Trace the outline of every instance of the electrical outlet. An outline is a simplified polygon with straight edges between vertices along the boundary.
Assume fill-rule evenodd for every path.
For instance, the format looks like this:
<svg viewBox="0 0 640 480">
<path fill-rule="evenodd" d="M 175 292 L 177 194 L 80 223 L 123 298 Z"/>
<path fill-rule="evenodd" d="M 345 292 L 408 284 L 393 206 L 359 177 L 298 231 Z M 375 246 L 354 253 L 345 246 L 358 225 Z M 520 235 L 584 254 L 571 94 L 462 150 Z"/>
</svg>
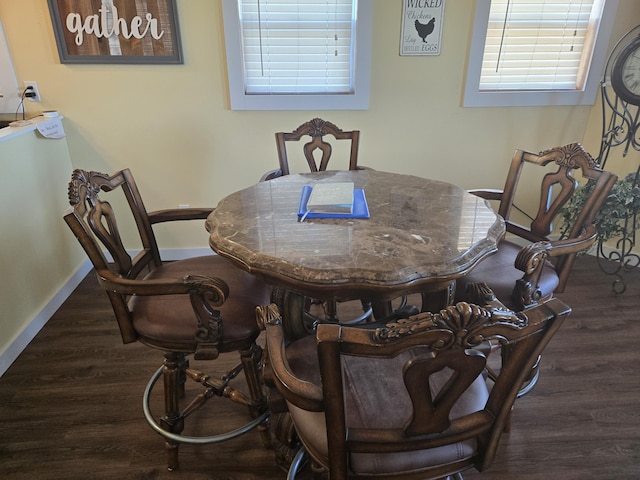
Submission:
<svg viewBox="0 0 640 480">
<path fill-rule="evenodd" d="M 36 94 L 35 95 L 34 97 L 27 97 L 30 101 L 35 102 L 39 102 L 42 100 L 41 99 L 36 81 L 25 81 L 24 83 L 25 89 L 29 87 L 32 87 L 32 91 Z"/>
</svg>

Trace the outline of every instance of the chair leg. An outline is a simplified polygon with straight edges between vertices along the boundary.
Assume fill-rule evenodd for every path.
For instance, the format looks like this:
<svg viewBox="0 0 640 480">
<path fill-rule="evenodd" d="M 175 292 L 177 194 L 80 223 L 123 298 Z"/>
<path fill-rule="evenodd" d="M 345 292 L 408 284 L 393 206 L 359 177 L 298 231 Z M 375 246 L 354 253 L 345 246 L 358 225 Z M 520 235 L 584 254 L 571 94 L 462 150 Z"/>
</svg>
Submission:
<svg viewBox="0 0 640 480">
<path fill-rule="evenodd" d="M 177 384 L 179 398 L 184 399 L 186 392 L 185 387 L 187 376 L 185 372 L 189 367 L 189 360 L 187 356 L 183 355 L 182 354 L 182 358 L 178 367 L 179 369 L 178 386 Z"/>
<path fill-rule="evenodd" d="M 540 373 L 539 367 L 541 359 L 541 355 L 539 355 L 528 376 L 523 383 L 523 384 L 516 397 L 518 399 L 529 393 L 534 388 L 538 381 Z M 513 412 L 515 404 L 510 407 L 511 408 L 506 417 L 503 432 L 508 434 L 511 430 Z M 509 346 L 501 346 L 501 355 L 503 364 L 505 363 L 506 359 L 510 353 L 510 349 Z M 493 379 L 495 382 L 495 374 Z"/>
<path fill-rule="evenodd" d="M 331 323 L 335 323 L 338 322 L 337 309 L 337 302 L 334 300 L 328 300 L 326 303 L 326 316 L 327 316 L 326 320 Z"/>
<path fill-rule="evenodd" d="M 503 430 L 504 433 L 510 433 L 511 431 L 512 418 L 513 414 L 514 406 L 513 404 L 512 406 L 508 413 L 507 414 L 504 425 Z"/>
<path fill-rule="evenodd" d="M 534 365 L 533 366 L 529 375 L 523 384 L 522 388 L 518 393 L 517 398 L 520 398 L 527 394 L 534 388 L 537 383 L 539 379 L 540 373 L 540 368 L 541 355 L 539 355 Z"/>
<path fill-rule="evenodd" d="M 168 469 L 173 470 L 179 467 L 178 448 L 181 443 L 194 444 L 207 444 L 225 441 L 243 434 L 256 427 L 260 427 L 265 446 L 270 447 L 269 413 L 259 367 L 262 350 L 255 344 L 241 353 L 242 362 L 219 379 L 213 379 L 201 372 L 186 368 L 188 364 L 184 354 L 165 351 L 165 359 L 163 365 L 155 373 L 147 384 L 143 397 L 143 411 L 145 418 L 152 429 L 164 437 L 168 456 Z M 253 419 L 240 428 L 215 435 L 194 437 L 181 435 L 186 417 L 207 403 L 208 399 L 215 395 L 249 406 Z M 152 391 L 159 378 L 163 377 L 164 389 L 165 412 L 158 422 L 150 410 L 150 400 Z M 205 391 L 194 397 L 192 401 L 181 410 L 179 403 L 184 393 L 184 382 L 187 377 L 205 386 Z M 251 392 L 251 398 L 241 392 L 230 387 L 227 383 L 244 369 L 246 373 L 247 383 Z"/>
<path fill-rule="evenodd" d="M 273 451 L 275 456 L 276 464 L 285 471 L 289 471 L 292 462 L 297 452 L 301 448 L 300 443 L 289 413 L 287 410 L 286 412 L 271 413 L 271 426 L 270 424 Z"/>
<path fill-rule="evenodd" d="M 262 349 L 255 343 L 248 349 L 240 351 L 240 355 L 245 377 L 250 395 L 253 405 L 249 407 L 252 417 L 256 418 L 267 411 L 267 397 L 266 399 L 264 384 L 260 370 L 262 354 Z M 265 448 L 271 448 L 271 440 L 269 428 L 269 416 L 259 427 L 258 426 Z"/>
<path fill-rule="evenodd" d="M 181 391 L 184 392 L 184 383 L 181 389 L 181 374 L 184 375 L 185 355 L 171 352 L 166 352 L 163 369 L 164 394 L 165 406 L 165 413 L 160 422 L 163 429 L 169 432 L 178 434 L 184 429 L 184 423 L 180 413 L 179 400 Z M 165 438 L 165 444 L 168 457 L 168 469 L 173 470 L 179 467 L 178 454 L 179 443 Z"/>
<path fill-rule="evenodd" d="M 312 480 L 328 480 L 329 476 L 328 471 L 313 461 L 311 463 Z"/>
<path fill-rule="evenodd" d="M 453 280 L 446 288 L 438 290 L 426 291 L 421 293 L 422 301 L 422 312 L 436 312 L 454 303 L 456 284 Z"/>
</svg>

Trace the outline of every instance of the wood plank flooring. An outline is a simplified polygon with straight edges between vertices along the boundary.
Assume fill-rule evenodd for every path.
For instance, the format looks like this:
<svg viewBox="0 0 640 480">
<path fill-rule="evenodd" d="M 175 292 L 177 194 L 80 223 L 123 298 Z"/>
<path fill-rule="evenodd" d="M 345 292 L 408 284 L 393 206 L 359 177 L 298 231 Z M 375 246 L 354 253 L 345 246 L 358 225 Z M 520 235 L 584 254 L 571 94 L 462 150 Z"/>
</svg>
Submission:
<svg viewBox="0 0 640 480">
<path fill-rule="evenodd" d="M 286 474 L 275 465 L 273 453 L 263 448 L 257 431 L 222 444 L 203 446 L 183 445 L 180 450 L 181 469 L 168 473 L 162 439 L 147 426 L 142 414 L 141 395 L 148 379 L 161 363 L 161 354 L 138 344 L 122 345 L 108 300 L 90 274 L 0 380 L 0 478 L 37 480 L 60 479 L 197 479 L 269 480 L 286 478 Z M 640 271 L 626 275 L 628 290 L 618 297 L 610 292 L 612 278 L 600 272 L 593 257 L 581 257 L 576 264 L 567 292 L 558 296 L 574 308 L 572 315 L 549 345 L 543 357 L 541 380 L 532 393 L 516 402 L 511 434 L 504 435 L 494 465 L 484 473 L 470 471 L 464 474 L 466 480 L 547 479 L 639 479 L 640 470 Z M 247 417 L 245 410 L 214 398 L 190 425 L 198 431 L 212 425 L 236 426 Z M 225 357 L 220 364 L 231 365 L 235 358 Z M 214 412 L 220 414 L 216 421 L 210 418 Z"/>
</svg>

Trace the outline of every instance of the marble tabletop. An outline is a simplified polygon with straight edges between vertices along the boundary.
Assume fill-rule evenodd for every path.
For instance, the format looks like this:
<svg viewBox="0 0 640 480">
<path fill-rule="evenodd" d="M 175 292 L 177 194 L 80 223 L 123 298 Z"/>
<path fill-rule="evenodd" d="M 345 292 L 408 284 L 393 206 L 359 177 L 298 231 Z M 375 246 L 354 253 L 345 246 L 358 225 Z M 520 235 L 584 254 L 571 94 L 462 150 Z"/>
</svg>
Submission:
<svg viewBox="0 0 640 480">
<path fill-rule="evenodd" d="M 289 175 L 259 183 L 232 194 L 221 200 L 205 223 L 210 235 L 210 246 L 215 252 L 232 260 L 247 271 L 263 277 L 269 282 L 317 298 L 337 298 L 344 299 L 367 298 L 389 299 L 430 288 L 439 290 L 467 273 L 482 259 L 496 251 L 496 244 L 505 232 L 504 222 L 490 207 L 487 202 L 455 185 L 419 177 L 372 170 L 331 171 Z M 300 222 L 298 216 L 300 194 L 303 186 L 317 182 L 334 182 L 353 181 L 356 187 L 364 190 L 370 213 L 369 219 L 310 219 Z"/>
</svg>

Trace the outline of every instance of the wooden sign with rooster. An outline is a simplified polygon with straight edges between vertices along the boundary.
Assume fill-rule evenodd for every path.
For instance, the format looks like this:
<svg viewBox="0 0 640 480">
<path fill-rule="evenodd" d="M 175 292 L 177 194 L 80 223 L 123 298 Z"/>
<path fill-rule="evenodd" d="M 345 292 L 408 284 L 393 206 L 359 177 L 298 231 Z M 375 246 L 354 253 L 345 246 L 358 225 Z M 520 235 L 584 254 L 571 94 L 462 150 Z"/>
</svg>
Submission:
<svg viewBox="0 0 640 480">
<path fill-rule="evenodd" d="M 442 32 L 445 4 L 445 0 L 403 0 L 403 11 L 400 50 L 400 55 L 439 55 Z"/>
</svg>

